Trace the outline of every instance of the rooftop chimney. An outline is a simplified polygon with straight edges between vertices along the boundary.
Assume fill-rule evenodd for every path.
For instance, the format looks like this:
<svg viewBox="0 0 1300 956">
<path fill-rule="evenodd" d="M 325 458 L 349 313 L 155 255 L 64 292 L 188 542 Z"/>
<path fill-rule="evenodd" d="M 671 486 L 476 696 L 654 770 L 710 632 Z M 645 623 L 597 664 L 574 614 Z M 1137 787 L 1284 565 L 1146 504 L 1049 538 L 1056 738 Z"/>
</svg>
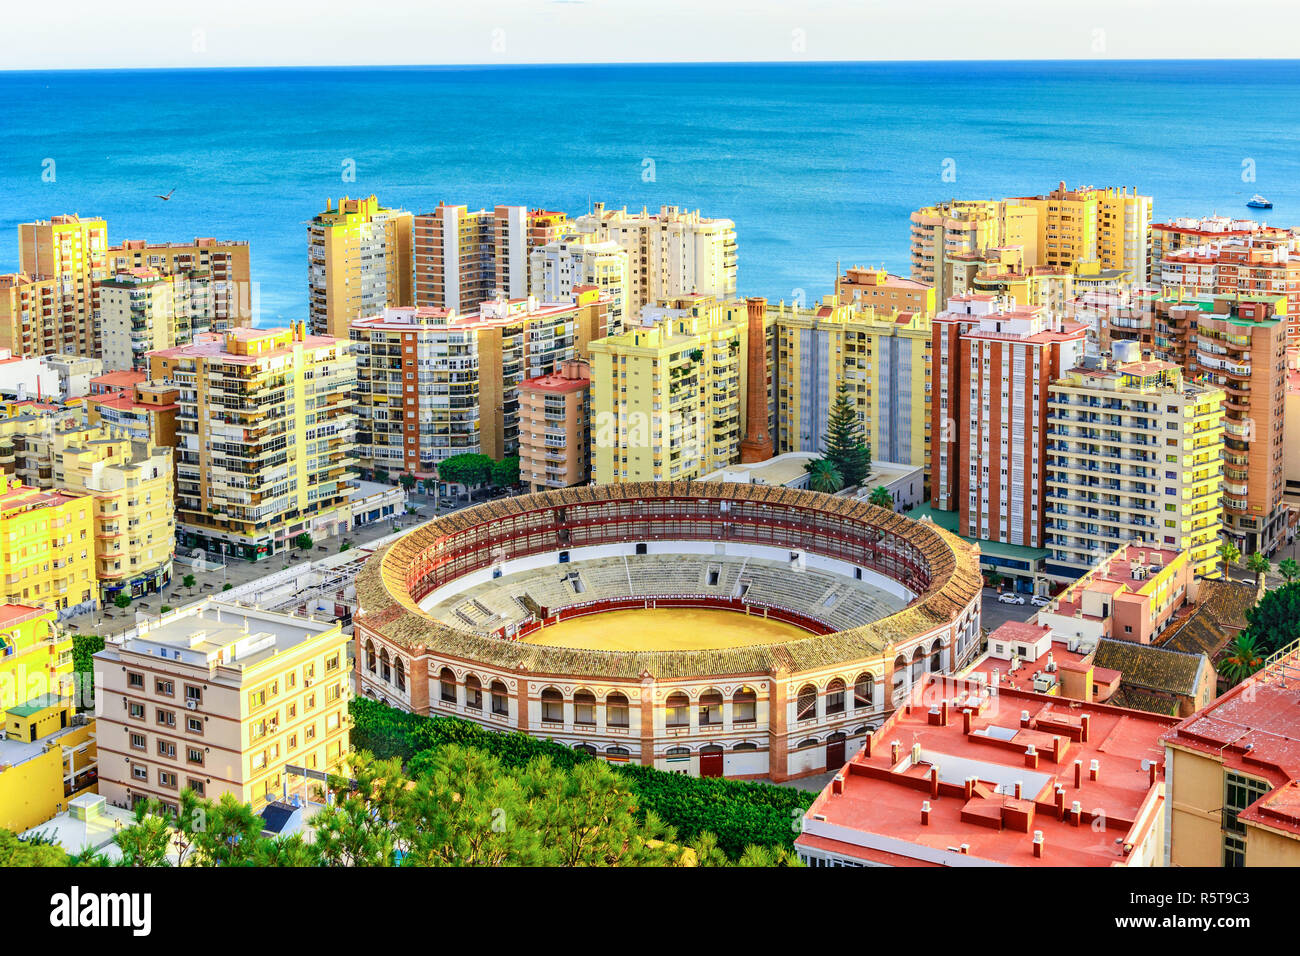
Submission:
<svg viewBox="0 0 1300 956">
<path fill-rule="evenodd" d="M 931 812 L 931 806 L 930 801 L 926 800 L 921 804 L 921 825 L 925 826 L 929 825 L 929 821 Z"/>
<path fill-rule="evenodd" d="M 1092 781 L 1099 781 L 1099 760 L 1094 759 L 1090 761 L 1089 772 L 1089 779 Z"/>
<path fill-rule="evenodd" d="M 1035 830 L 1033 836 L 1032 845 L 1033 843 L 1033 856 L 1037 859 L 1043 858 L 1044 844 L 1044 839 L 1042 830 Z"/>
</svg>

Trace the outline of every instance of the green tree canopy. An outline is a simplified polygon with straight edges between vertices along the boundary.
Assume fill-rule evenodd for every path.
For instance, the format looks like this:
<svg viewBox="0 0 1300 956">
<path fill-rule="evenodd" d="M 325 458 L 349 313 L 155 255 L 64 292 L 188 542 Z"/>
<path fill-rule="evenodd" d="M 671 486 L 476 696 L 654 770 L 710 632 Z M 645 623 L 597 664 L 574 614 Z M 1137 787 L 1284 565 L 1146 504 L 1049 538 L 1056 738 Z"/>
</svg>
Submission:
<svg viewBox="0 0 1300 956">
<path fill-rule="evenodd" d="M 490 477 L 492 485 L 499 488 L 513 487 L 518 484 L 520 479 L 519 458 L 515 456 L 509 456 L 493 464 Z"/>
<path fill-rule="evenodd" d="M 1230 567 L 1240 559 L 1240 551 L 1233 543 L 1226 541 L 1222 541 L 1219 545 L 1216 551 L 1223 564 L 1223 576 L 1225 580 L 1228 578 Z"/>
<path fill-rule="evenodd" d="M 1243 630 L 1226 648 L 1218 668 L 1219 674 L 1229 683 L 1235 685 L 1257 671 L 1264 664 L 1264 654 L 1258 640 Z"/>
<path fill-rule="evenodd" d="M 818 458 L 805 463 L 805 469 L 810 473 L 809 487 L 815 491 L 832 494 L 844 488 L 844 479 L 833 462 L 825 458 Z"/>
<path fill-rule="evenodd" d="M 1247 627 L 1241 634 L 1251 637 L 1266 655 L 1273 653 L 1300 639 L 1300 583 L 1290 583 L 1265 592 L 1259 603 L 1246 612 Z"/>
<path fill-rule="evenodd" d="M 886 486 L 876 486 L 869 495 L 868 500 L 871 504 L 890 510 L 894 509 L 894 500 L 892 495 Z"/>
<path fill-rule="evenodd" d="M 450 457 L 438 464 L 438 476 L 441 481 L 454 484 L 460 484 L 471 490 L 482 486 L 491 480 L 493 461 L 487 454 L 467 453 Z"/>
<path fill-rule="evenodd" d="M 294 547 L 303 550 L 310 550 L 313 546 L 314 542 L 312 536 L 305 532 L 296 536 L 293 540 Z"/>
<path fill-rule="evenodd" d="M 1292 558 L 1286 558 L 1279 562 L 1278 568 L 1279 572 L 1285 579 L 1289 583 L 1293 582 L 1300 579 L 1300 563 Z"/>
<path fill-rule="evenodd" d="M 871 464 L 870 452 L 863 439 L 863 428 L 850 397 L 850 389 L 847 383 L 842 382 L 828 417 L 827 429 L 823 436 L 824 457 L 833 463 L 847 486 L 860 485 L 869 476 Z"/>
<path fill-rule="evenodd" d="M 8 830 L 0 829 L 0 868 L 19 867 L 64 867 L 70 865 L 70 859 L 63 849 L 58 846 L 39 841 L 22 840 L 15 834 Z"/>
</svg>

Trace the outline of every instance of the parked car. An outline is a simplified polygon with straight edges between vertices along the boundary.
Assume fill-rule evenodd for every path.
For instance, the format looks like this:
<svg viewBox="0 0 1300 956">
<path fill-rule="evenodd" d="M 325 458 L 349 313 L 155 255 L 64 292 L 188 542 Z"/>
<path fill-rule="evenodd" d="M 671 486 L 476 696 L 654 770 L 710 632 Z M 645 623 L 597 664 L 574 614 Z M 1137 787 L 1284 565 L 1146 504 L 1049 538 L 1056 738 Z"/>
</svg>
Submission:
<svg viewBox="0 0 1300 956">
<path fill-rule="evenodd" d="M 1010 593 L 1003 593 L 998 595 L 997 600 L 1000 603 L 1021 605 L 1025 605 L 1025 598 L 1021 595 Z"/>
<path fill-rule="evenodd" d="M 1046 607 L 1051 603 L 1051 599 L 1048 597 L 1040 595 L 1034 595 L 1031 599 L 1031 604 L 1038 607 Z"/>
</svg>

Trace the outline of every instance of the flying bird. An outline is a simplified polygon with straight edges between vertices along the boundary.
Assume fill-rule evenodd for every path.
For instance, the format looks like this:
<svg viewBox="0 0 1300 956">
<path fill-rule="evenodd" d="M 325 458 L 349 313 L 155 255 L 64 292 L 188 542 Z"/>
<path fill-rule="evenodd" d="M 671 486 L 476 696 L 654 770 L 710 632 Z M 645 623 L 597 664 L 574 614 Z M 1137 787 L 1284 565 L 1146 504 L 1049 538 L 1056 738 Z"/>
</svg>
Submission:
<svg viewBox="0 0 1300 956">
<path fill-rule="evenodd" d="M 155 197 L 164 201 L 169 201 L 171 198 L 175 190 L 174 186 L 166 195 L 158 195 Z"/>
</svg>

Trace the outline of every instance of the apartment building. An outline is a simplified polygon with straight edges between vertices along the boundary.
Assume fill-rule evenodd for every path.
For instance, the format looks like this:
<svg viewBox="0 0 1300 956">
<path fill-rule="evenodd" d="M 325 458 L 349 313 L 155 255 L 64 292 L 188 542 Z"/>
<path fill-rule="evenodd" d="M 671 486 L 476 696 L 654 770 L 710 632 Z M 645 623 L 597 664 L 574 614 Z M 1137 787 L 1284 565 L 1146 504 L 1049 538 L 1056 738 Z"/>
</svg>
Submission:
<svg viewBox="0 0 1300 956">
<path fill-rule="evenodd" d="M 92 382 L 92 394 L 86 397 L 85 404 L 87 423 L 91 425 L 104 424 L 127 436 L 133 441 L 152 446 L 174 447 L 176 436 L 176 417 L 179 410 L 179 389 L 164 382 L 149 381 L 145 373 L 112 373 L 112 375 L 134 375 L 134 379 L 119 387 L 111 387 L 103 382 L 111 376 L 105 376 Z"/>
<path fill-rule="evenodd" d="M 412 213 L 381 206 L 374 194 L 366 198 L 327 200 L 327 208 L 312 219 L 308 226 L 309 264 L 308 273 L 310 326 L 314 334 L 346 339 L 349 323 L 358 316 L 375 314 L 385 308 L 412 305 Z"/>
<path fill-rule="evenodd" d="M 434 211 L 417 215 L 414 220 L 414 305 L 471 312 L 484 302 L 501 297 L 520 300 L 531 294 L 530 257 L 532 250 L 561 237 L 568 221 L 564 213 L 506 205 L 472 211 L 466 206 L 440 203 Z M 538 296 L 542 301 L 558 301 L 556 297 Z"/>
<path fill-rule="evenodd" d="M 475 312 L 430 308 L 391 309 L 353 321 L 350 333 L 357 361 L 357 456 L 362 468 L 434 477 L 438 461 L 462 453 L 483 453 L 497 459 L 518 453 L 520 442 L 520 386 L 525 380 L 553 374 L 566 360 L 586 357 L 589 344 L 605 335 L 609 304 L 596 289 L 579 286 L 572 301 L 542 304 L 531 298 L 483 302 Z"/>
<path fill-rule="evenodd" d="M 551 374 L 526 380 L 519 386 L 520 406 L 519 456 L 520 478 L 531 492 L 587 484 L 591 475 L 590 423 L 591 419 L 591 370 L 588 362 L 576 359 L 564 362 Z"/>
<path fill-rule="evenodd" d="M 1175 364 L 1143 357 L 1135 343 L 1116 343 L 1112 354 L 1083 360 L 1049 385 L 1046 443 L 1046 547 L 1052 551 L 1046 570 L 1060 581 L 1077 579 L 1122 545 L 1187 552 L 1194 574 L 1214 577 L 1221 573 L 1217 554 L 1222 526 L 1225 392 L 1218 388 L 1186 381 L 1183 370 Z"/>
<path fill-rule="evenodd" d="M 0 286 L 0 346 L 10 348 L 15 355 L 40 355 L 59 353 L 93 357 L 100 353 L 96 322 L 97 296 L 95 284 L 106 276 L 107 225 L 103 219 L 83 219 L 75 215 L 63 215 L 19 225 L 19 272 L 6 278 Z"/>
<path fill-rule="evenodd" d="M 629 255 L 628 299 L 624 305 L 626 320 L 635 321 L 644 306 L 684 296 L 695 295 L 729 298 L 736 293 L 737 265 L 735 223 L 729 219 L 710 219 L 674 206 L 662 206 L 656 215 L 644 209 L 638 214 L 628 214 L 627 209 L 607 210 L 603 202 L 596 202 L 589 213 L 574 218 L 572 225 L 575 233 L 594 236 L 597 241 L 612 240 Z"/>
<path fill-rule="evenodd" d="M 1168 295 L 1210 295 L 1286 296 L 1287 336 L 1289 346 L 1300 345 L 1300 235 L 1286 232 L 1279 236 L 1252 235 L 1235 241 L 1220 241 L 1179 251 L 1164 257 L 1159 281 L 1162 291 Z"/>
<path fill-rule="evenodd" d="M 1300 746 L 1300 708 L 1294 688 L 1298 673 L 1297 646 L 1290 645 L 1269 658 L 1261 670 L 1171 729 L 1162 739 L 1169 782 L 1169 838 L 1164 861 L 1165 866 L 1239 867 L 1300 865 L 1300 768 L 1294 756 Z"/>
<path fill-rule="evenodd" d="M 1189 551 L 1126 543 L 1119 546 L 1056 596 L 1049 605 L 1038 612 L 1037 622 L 1058 634 L 1072 636 L 1082 643 L 1094 646 L 1102 638 L 1156 644 L 1179 612 L 1194 603 L 1198 573 Z"/>
<path fill-rule="evenodd" d="M 1165 258 L 1177 252 L 1202 246 L 1215 242 L 1243 240 L 1254 236 L 1279 237 L 1289 234 L 1292 230 L 1269 226 L 1250 219 L 1234 219 L 1218 215 L 1203 217 L 1181 217 L 1165 223 L 1153 223 L 1150 228 L 1150 258 L 1145 277 L 1147 284 L 1157 286 L 1161 285 Z"/>
<path fill-rule="evenodd" d="M 106 271 L 108 275 L 140 269 L 152 269 L 165 276 L 197 275 L 206 277 L 210 287 L 211 330 L 219 331 L 251 324 L 253 299 L 250 265 L 250 247 L 247 241 L 218 240 L 210 237 L 200 237 L 190 242 L 158 243 L 150 244 L 143 240 L 128 240 L 108 248 L 106 255 Z"/>
<path fill-rule="evenodd" d="M 346 341 L 308 334 L 302 322 L 291 328 L 267 329 L 239 328 L 209 335 L 191 345 L 150 353 L 151 378 L 176 389 L 176 496 L 179 545 L 257 561 L 289 549 L 299 533 L 325 538 L 349 527 L 349 492 L 355 472 L 353 393 L 357 385 L 356 362 Z"/>
<path fill-rule="evenodd" d="M 1012 200 L 1037 212 L 1039 260 L 1032 264 L 1068 269 L 1078 262 L 1096 261 L 1102 269 L 1122 269 L 1139 278 L 1144 276 L 1150 256 L 1149 234 L 1153 207 L 1152 197 L 1139 195 L 1135 187 L 1080 187 L 1070 190 L 1063 181 L 1056 189 L 1044 195 L 1020 197 Z"/>
<path fill-rule="evenodd" d="M 627 252 L 612 240 L 596 240 L 589 236 L 565 236 L 535 247 L 530 254 L 529 274 L 530 278 L 529 294 L 540 302 L 567 301 L 577 286 L 593 286 L 610 302 L 607 322 L 609 334 L 618 334 L 624 330 L 630 318 L 626 308 L 630 283 L 629 260 Z"/>
<path fill-rule="evenodd" d="M 301 770 L 336 771 L 348 752 L 350 719 L 346 709 L 350 694 L 346 639 L 339 624 L 205 599 L 137 627 L 96 654 L 98 716 L 99 792 L 113 805 L 128 807 L 153 797 L 175 812 L 184 788 L 213 801 L 227 794 L 259 811 L 269 801 L 282 797 L 294 774 L 302 786 Z"/>
<path fill-rule="evenodd" d="M 70 493 L 84 495 L 93 503 L 94 553 L 100 603 L 108 606 L 120 593 L 135 598 L 162 591 L 171 580 L 176 527 L 172 451 L 171 446 L 150 446 L 135 442 L 101 425 L 96 436 L 67 444 L 55 466 L 54 485 Z"/>
<path fill-rule="evenodd" d="M 922 282 L 891 274 L 882 268 L 866 268 L 855 266 L 847 269 L 839 279 L 836 292 L 839 301 L 846 304 L 853 303 L 873 308 L 879 313 L 894 313 L 917 312 L 933 315 L 936 311 L 936 297 L 934 288 Z"/>
<path fill-rule="evenodd" d="M 849 397 L 862 423 L 864 437 L 874 459 L 918 466 L 927 464 L 930 432 L 932 312 L 899 312 L 887 304 L 864 304 L 861 297 L 850 300 L 842 283 L 840 299 L 830 295 L 811 309 L 782 304 L 767 307 L 767 319 L 774 336 L 775 424 L 775 452 L 822 452 L 829 415 L 842 383 L 849 385 Z"/>
<path fill-rule="evenodd" d="M 958 512 L 957 533 L 965 537 L 1033 548 L 1043 548 L 1047 418 L 1050 385 L 1082 355 L 1085 326 L 1065 321 L 1041 307 L 1021 308 L 989 296 L 960 296 L 949 301 L 948 310 L 935 317 L 933 324 L 934 393 L 938 398 L 931 406 L 931 501 L 936 509 Z"/>
<path fill-rule="evenodd" d="M 1236 541 L 1241 553 L 1272 552 L 1285 537 L 1289 512 L 1283 501 L 1284 490 L 1286 358 L 1287 330 L 1287 298 L 1283 295 L 1253 296 L 1214 296 L 1212 311 L 1197 311 L 1193 358 L 1189 369 L 1204 382 L 1220 387 L 1226 393 L 1223 498 L 1225 531 Z"/>
<path fill-rule="evenodd" d="M 212 284 L 207 272 L 185 272 L 166 275 L 153 268 L 142 268 L 117 273 L 98 284 L 100 307 L 100 336 L 104 369 L 109 372 L 148 368 L 147 352 L 191 343 L 195 335 L 211 331 L 214 316 Z"/>
<path fill-rule="evenodd" d="M 10 604 L 32 604 L 56 610 L 78 609 L 93 610 L 96 605 L 93 511 L 94 501 L 89 497 L 27 486 L 17 479 L 5 478 L 0 486 L 0 596 Z"/>
<path fill-rule="evenodd" d="M 722 302 L 707 296 L 690 296 L 643 309 L 639 325 L 590 344 L 592 368 L 592 471 L 596 483 L 693 479 L 707 475 L 738 459 L 746 431 L 749 329 L 749 310 L 744 301 Z"/>
</svg>

